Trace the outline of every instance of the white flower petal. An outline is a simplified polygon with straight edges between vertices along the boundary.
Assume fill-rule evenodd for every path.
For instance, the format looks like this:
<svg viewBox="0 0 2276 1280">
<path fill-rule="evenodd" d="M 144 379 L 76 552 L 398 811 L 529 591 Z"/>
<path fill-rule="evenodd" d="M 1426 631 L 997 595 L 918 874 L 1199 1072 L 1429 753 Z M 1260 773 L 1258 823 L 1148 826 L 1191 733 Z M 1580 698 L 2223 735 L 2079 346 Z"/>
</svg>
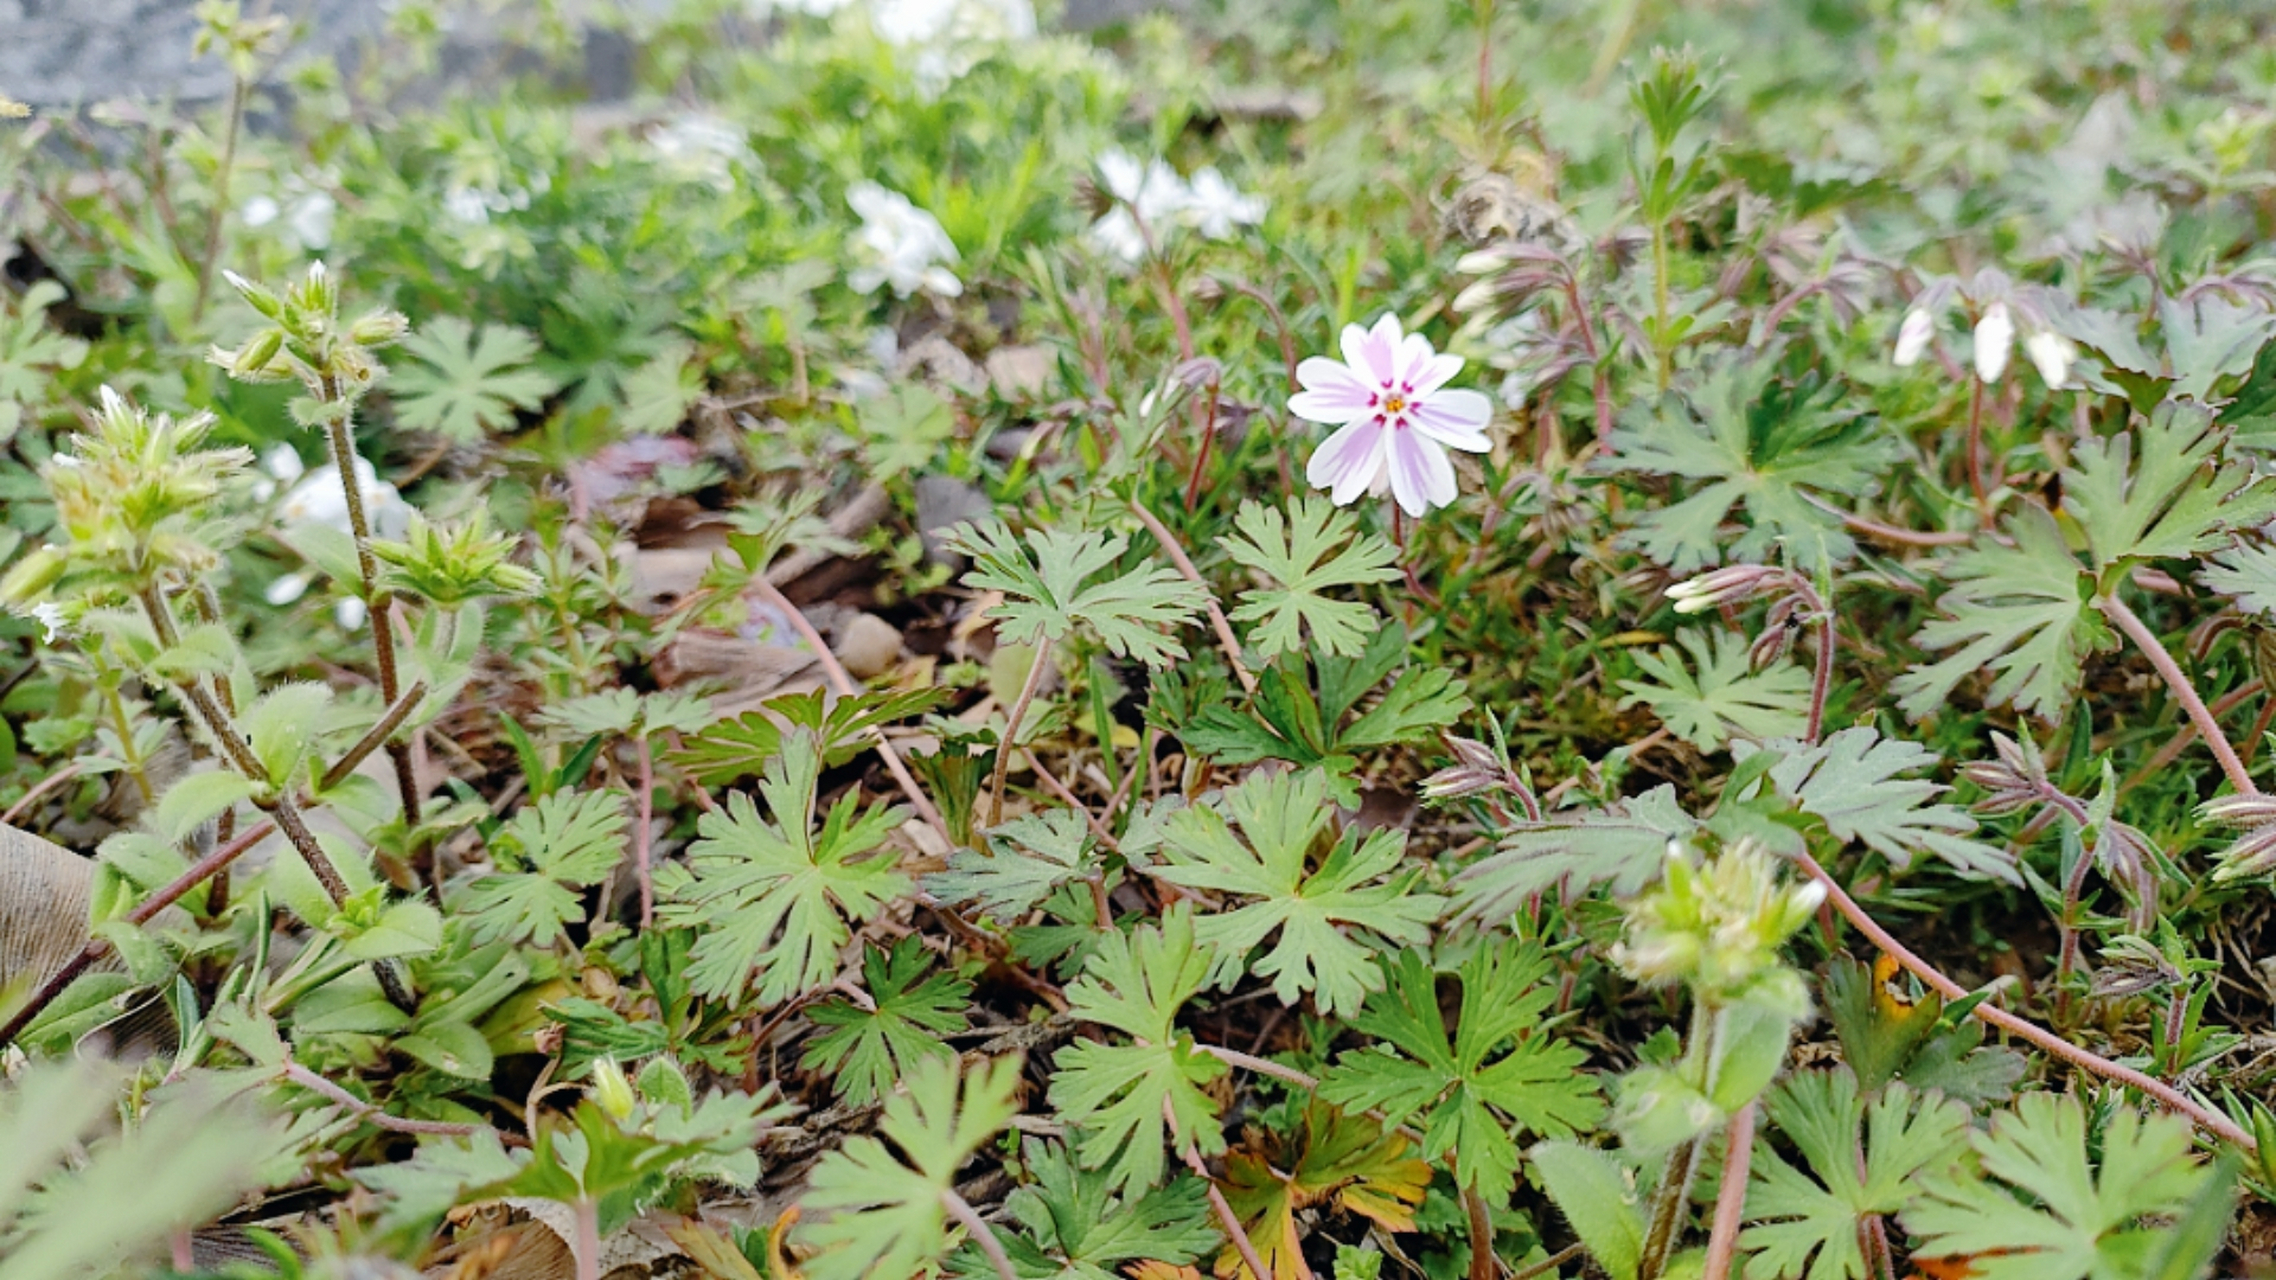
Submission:
<svg viewBox="0 0 2276 1280">
<path fill-rule="evenodd" d="M 281 607 L 291 604 L 303 596 L 311 584 L 310 576 L 300 573 L 287 573 L 273 580 L 264 591 L 264 598 L 270 605 Z"/>
<path fill-rule="evenodd" d="M 1386 312 L 1366 333 L 1360 341 L 1361 359 L 1353 362 L 1354 366 L 1385 387 L 1393 386 L 1398 379 L 1397 357 L 1403 338 L 1401 323 L 1395 314 Z"/>
<path fill-rule="evenodd" d="M 1387 432 L 1371 418 L 1343 426 L 1317 448 L 1307 466 L 1307 480 L 1312 486 L 1331 489 L 1331 499 L 1338 505 L 1346 505 L 1365 492 L 1380 471 L 1380 454 Z"/>
<path fill-rule="evenodd" d="M 278 480 L 288 483 L 298 480 L 305 473 L 305 466 L 297 451 L 291 445 L 279 443 L 263 454 L 261 460 L 262 469 Z"/>
<path fill-rule="evenodd" d="M 1452 470 L 1443 453 L 1424 437 L 1411 431 L 1392 431 L 1388 454 L 1392 492 L 1402 509 L 1411 517 L 1422 517 L 1432 506 L 1452 502 L 1455 492 Z"/>
<path fill-rule="evenodd" d="M 1108 150 L 1099 157 L 1098 166 L 1106 190 L 1119 201 L 1134 202 L 1138 197 L 1143 179 L 1143 171 L 1138 161 L 1125 151 L 1118 148 Z"/>
<path fill-rule="evenodd" d="M 1436 404 L 1418 406 L 1409 413 L 1410 429 L 1441 446 L 1474 453 L 1482 453 L 1491 450 L 1491 442 L 1481 428 L 1469 424 L 1463 420 L 1443 415 Z"/>
<path fill-rule="evenodd" d="M 1414 395 L 1418 397 L 1432 397 L 1463 368 L 1466 362 L 1462 357 L 1449 354 L 1437 354 L 1429 356 L 1414 379 Z"/>
</svg>

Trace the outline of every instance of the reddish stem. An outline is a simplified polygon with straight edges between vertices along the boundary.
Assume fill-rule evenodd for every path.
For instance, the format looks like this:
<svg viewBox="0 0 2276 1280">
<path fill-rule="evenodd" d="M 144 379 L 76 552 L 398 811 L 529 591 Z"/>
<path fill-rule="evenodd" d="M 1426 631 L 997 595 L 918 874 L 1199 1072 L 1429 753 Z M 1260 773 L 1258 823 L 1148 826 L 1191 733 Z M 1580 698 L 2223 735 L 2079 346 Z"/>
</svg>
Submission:
<svg viewBox="0 0 2276 1280">
<path fill-rule="evenodd" d="M 1220 400 L 1219 383 L 1213 379 L 1209 386 L 1209 399 L 1204 427 L 1191 469 L 1185 494 L 1185 509 L 1190 515 L 1196 508 L 1215 434 Z"/>
<path fill-rule="evenodd" d="M 276 830 L 272 819 L 259 822 L 232 840 L 215 849 L 125 915 L 125 921 L 135 925 L 146 923 Z M 111 951 L 109 942 L 95 937 L 74 957 L 41 985 L 22 1007 L 0 1027 L 0 1046 L 10 1042 L 84 971 Z"/>
<path fill-rule="evenodd" d="M 2242 795 L 2258 795 L 2259 791 L 2198 692 L 2158 638 L 2125 602 L 2113 592 L 2097 596 L 2096 605 L 2145 654 L 2210 748 L 2235 790 Z"/>
<path fill-rule="evenodd" d="M 1732 1273 L 1737 1239 L 1743 1215 L 1758 1106 L 1751 1101 L 1730 1119 L 1726 1135 L 1726 1150 L 1704 1270 L 1704 1280 L 1728 1280 Z"/>
<path fill-rule="evenodd" d="M 640 895 L 640 923 L 643 930 L 649 928 L 653 921 L 654 893 L 652 871 L 652 836 L 654 775 L 652 749 L 645 730 L 638 738 L 636 747 L 638 772 L 637 821 L 634 844 Z"/>
<path fill-rule="evenodd" d="M 2191 1118 L 2195 1123 L 2257 1157 L 2258 1149 L 2254 1138 L 2234 1122 L 2175 1089 L 2136 1070 L 2113 1062 L 1986 1001 L 1975 1004 L 1970 1013 L 1989 1025 L 2000 1028 L 2073 1065 L 2142 1092 Z M 1964 988 L 1916 955 L 1875 922 L 1806 850 L 1793 855 L 1799 867 L 1827 890 L 1829 900 L 1867 939 L 1947 1000 L 1959 1000 L 1968 994 Z"/>
</svg>

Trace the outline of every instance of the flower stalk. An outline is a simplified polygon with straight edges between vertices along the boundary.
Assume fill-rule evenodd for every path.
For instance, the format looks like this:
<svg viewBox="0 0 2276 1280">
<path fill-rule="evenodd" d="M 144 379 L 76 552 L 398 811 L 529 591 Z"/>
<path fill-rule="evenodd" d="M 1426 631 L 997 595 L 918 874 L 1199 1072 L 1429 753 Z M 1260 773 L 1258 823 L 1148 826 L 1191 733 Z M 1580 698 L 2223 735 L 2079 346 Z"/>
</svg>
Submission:
<svg viewBox="0 0 2276 1280">
<path fill-rule="evenodd" d="M 1977 1019 L 2028 1042 L 2059 1059 L 2147 1095 L 2257 1159 L 2259 1149 L 2254 1137 L 2227 1117 L 2142 1072 L 2110 1060 L 1986 1001 L 1977 1002 L 1969 1012 Z M 1873 944 L 1949 1002 L 1964 998 L 1968 993 L 1959 984 L 1927 963 L 1879 925 L 1805 850 L 1794 854 L 1797 865 L 1824 889 L 1832 906 Z"/>
<path fill-rule="evenodd" d="M 2244 796 L 2259 795 L 2259 790 L 2197 690 L 2158 638 L 2114 590 L 2097 595 L 2094 605 L 2135 644 L 2156 670 L 2208 746 L 2236 792 Z"/>
</svg>

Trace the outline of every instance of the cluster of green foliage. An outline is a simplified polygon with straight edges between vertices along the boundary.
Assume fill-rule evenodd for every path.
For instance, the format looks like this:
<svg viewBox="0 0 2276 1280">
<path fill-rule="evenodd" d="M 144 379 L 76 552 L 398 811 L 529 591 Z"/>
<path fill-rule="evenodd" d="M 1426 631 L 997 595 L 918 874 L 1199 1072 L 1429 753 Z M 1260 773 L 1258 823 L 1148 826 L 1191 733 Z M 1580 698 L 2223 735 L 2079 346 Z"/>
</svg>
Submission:
<svg viewBox="0 0 2276 1280">
<path fill-rule="evenodd" d="M 432 101 L 449 6 L 396 5 L 385 58 L 301 59 L 284 25 L 207 0 L 200 40 L 238 87 L 211 110 L 0 114 L 0 560 L 0 801 L 12 825 L 90 856 L 0 851 L 0 1277 L 475 1274 L 542 1238 L 595 1278 L 609 1246 L 637 1238 L 723 1280 L 1609 1276 L 2182 1278 L 2245 1263 L 2276 1190 L 2276 1064 L 2247 1033 L 2266 1019 L 2276 803 L 2262 794 L 2276 669 L 2276 60 L 2248 3 L 1218 4 L 1082 36 L 1024 33 L 1000 0 L 941 0 L 956 22 L 910 43 L 924 4 L 626 6 L 639 89 L 628 110 L 582 108 L 541 83 Z M 1305 361 L 1386 312 L 1455 356 L 1496 409 L 1453 504 L 1412 519 L 1375 496 L 1339 508 L 1303 478 L 1324 430 L 1288 412 Z M 1119 151 L 1252 194 L 1218 221 L 1118 186 Z M 864 684 L 814 648 L 863 613 L 904 637 Z M 861 211 L 898 194 L 946 240 L 915 288 L 890 257 L 928 237 Z M 543 4 L 524 53 L 560 60 L 576 28 Z"/>
</svg>

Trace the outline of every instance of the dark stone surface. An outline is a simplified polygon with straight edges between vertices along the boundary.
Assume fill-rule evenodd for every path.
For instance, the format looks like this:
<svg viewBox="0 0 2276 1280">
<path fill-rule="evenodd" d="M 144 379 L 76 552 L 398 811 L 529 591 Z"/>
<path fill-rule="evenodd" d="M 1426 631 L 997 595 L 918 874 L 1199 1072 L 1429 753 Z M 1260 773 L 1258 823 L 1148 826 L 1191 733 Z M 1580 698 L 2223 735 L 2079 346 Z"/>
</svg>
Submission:
<svg viewBox="0 0 2276 1280">
<path fill-rule="evenodd" d="M 0 0 L 0 92 L 38 106 L 71 106 L 107 99 L 204 101 L 227 94 L 228 71 L 217 57 L 194 58 L 195 0 Z M 301 21 L 306 38 L 295 48 L 318 52 L 342 53 L 383 30 L 387 12 L 380 0 L 297 0 L 264 6 L 257 1 L 246 6 L 248 13 L 271 12 Z"/>
<path fill-rule="evenodd" d="M 40 106 L 67 107 L 111 99 L 213 101 L 228 93 L 229 77 L 219 58 L 192 56 L 196 0 L 0 0 L 0 93 Z M 352 55 L 385 30 L 387 0 L 245 0 L 249 14 L 273 13 L 293 20 L 300 35 L 292 54 Z M 513 25 L 493 4 L 453 6 L 450 44 L 477 56 L 445 59 L 463 65 L 489 65 L 480 54 Z M 585 69 L 593 99 L 609 100 L 626 92 L 631 58 L 621 36 L 596 31 Z M 1122 21 L 1156 8 L 1184 8 L 1182 0 L 1064 0 L 1059 24 L 1070 30 L 1087 30 Z"/>
</svg>

